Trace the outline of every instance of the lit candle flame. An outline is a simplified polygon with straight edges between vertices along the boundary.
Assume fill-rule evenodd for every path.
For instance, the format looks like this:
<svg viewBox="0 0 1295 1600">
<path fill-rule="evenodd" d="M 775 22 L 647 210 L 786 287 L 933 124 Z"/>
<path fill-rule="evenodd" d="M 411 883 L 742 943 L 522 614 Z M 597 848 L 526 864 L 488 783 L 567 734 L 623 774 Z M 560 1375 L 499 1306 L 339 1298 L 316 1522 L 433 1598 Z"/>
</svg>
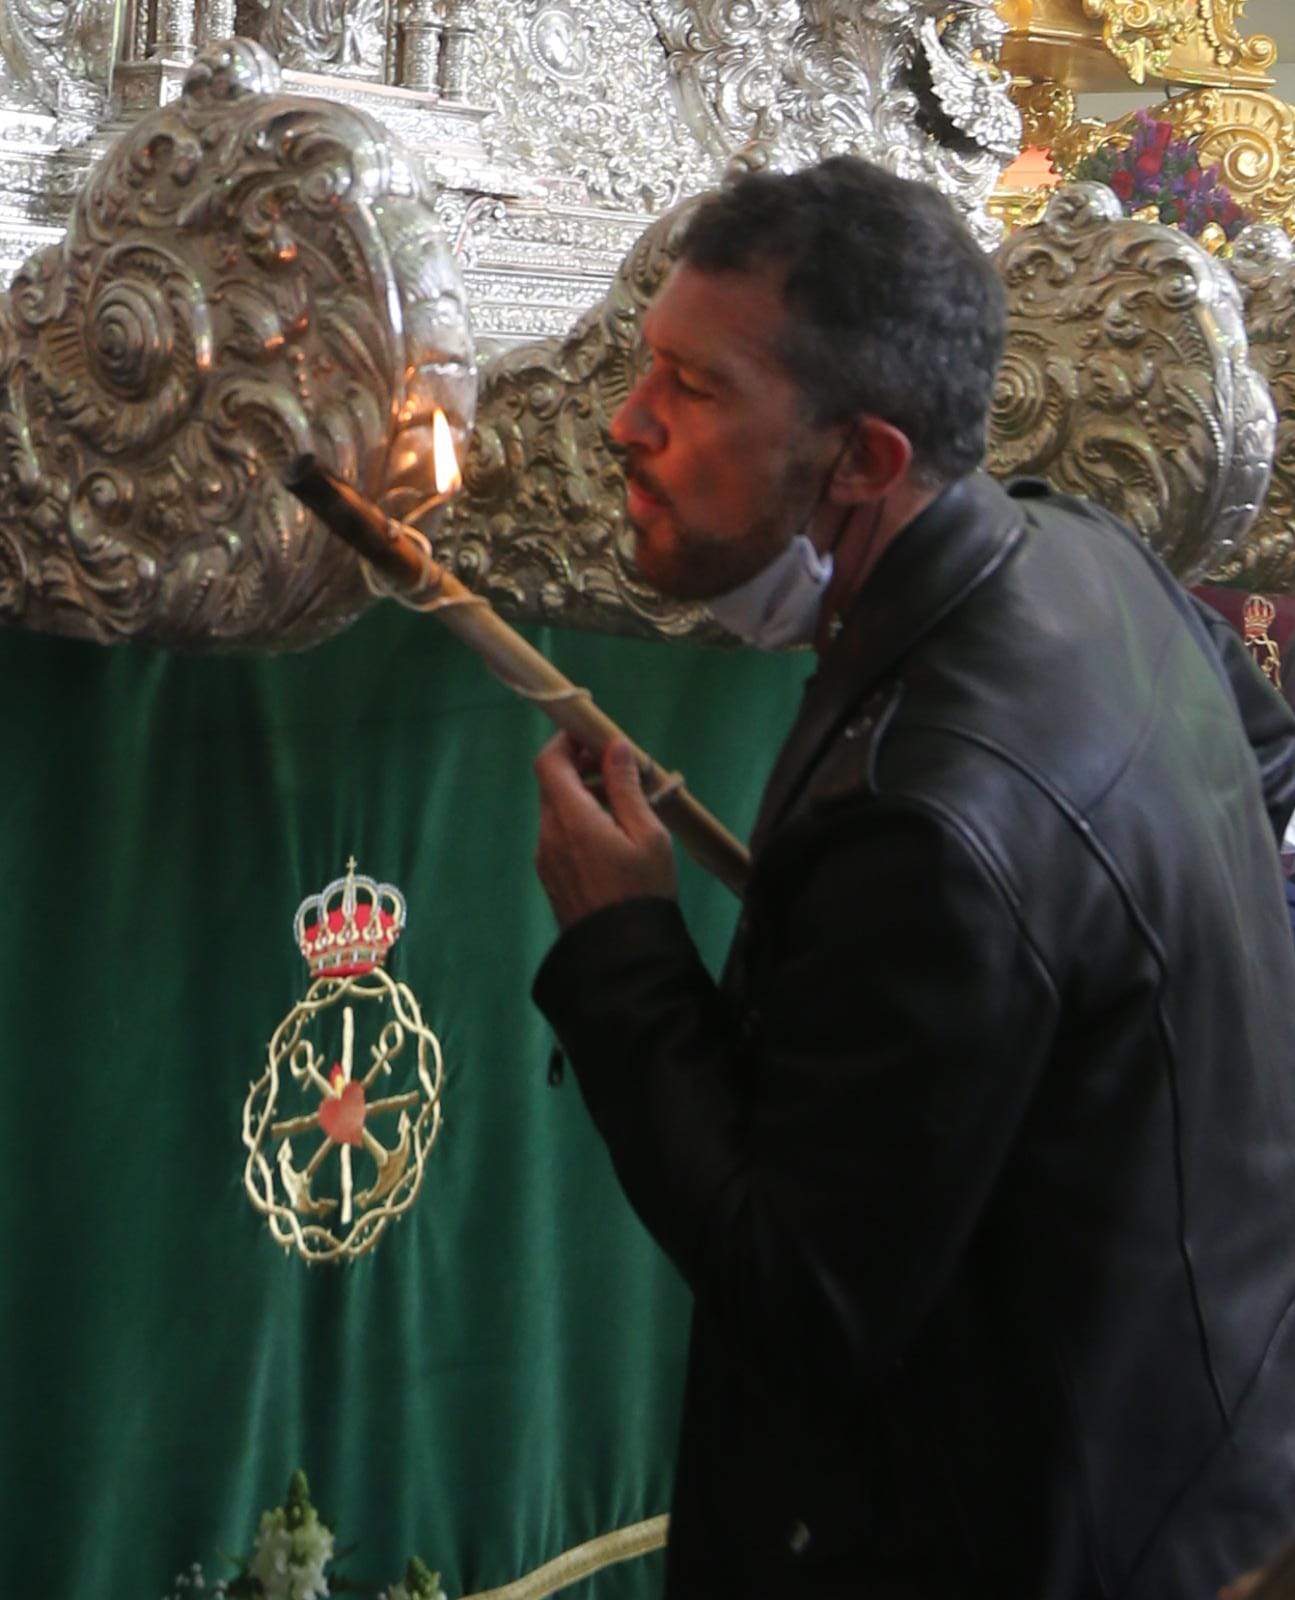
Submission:
<svg viewBox="0 0 1295 1600">
<path fill-rule="evenodd" d="M 444 412 L 438 408 L 434 413 L 432 431 L 435 488 L 438 496 L 447 496 L 457 492 L 462 487 L 462 476 L 458 463 L 452 433 Z"/>
</svg>

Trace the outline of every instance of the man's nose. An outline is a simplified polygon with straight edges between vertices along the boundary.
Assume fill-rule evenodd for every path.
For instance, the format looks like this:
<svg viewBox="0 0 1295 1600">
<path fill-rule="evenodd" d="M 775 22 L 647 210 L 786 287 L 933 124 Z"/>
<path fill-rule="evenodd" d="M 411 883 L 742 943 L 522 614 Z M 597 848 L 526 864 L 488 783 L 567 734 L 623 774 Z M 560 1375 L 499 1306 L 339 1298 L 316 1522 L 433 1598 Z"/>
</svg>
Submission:
<svg viewBox="0 0 1295 1600">
<path fill-rule="evenodd" d="M 655 452 L 663 447 L 665 440 L 665 433 L 655 414 L 651 404 L 650 388 L 651 374 L 647 374 L 638 381 L 612 417 L 610 425 L 611 436 L 617 444 L 627 447 L 637 447 Z"/>
</svg>

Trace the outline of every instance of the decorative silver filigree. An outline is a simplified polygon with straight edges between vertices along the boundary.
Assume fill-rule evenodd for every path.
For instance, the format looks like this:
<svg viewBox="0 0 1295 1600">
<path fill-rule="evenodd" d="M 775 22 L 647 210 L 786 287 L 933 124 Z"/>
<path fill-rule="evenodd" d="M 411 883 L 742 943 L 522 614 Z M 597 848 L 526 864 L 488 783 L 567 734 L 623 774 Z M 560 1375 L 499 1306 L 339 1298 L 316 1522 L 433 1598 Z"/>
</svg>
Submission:
<svg viewBox="0 0 1295 1600">
<path fill-rule="evenodd" d="M 1249 364 L 1239 291 L 1226 269 L 1179 230 L 1125 219 L 1115 195 L 1098 185 L 1081 184 L 1057 192 L 1041 224 L 1015 233 L 997 256 L 1009 297 L 1009 340 L 995 398 L 989 466 L 997 475 L 1041 474 L 1063 490 L 1095 499 L 1135 528 L 1182 579 L 1196 578 L 1239 546 L 1263 499 L 1272 460 L 1276 421 L 1265 383 Z"/>
<path fill-rule="evenodd" d="M 1007 29 L 995 11 L 965 7 L 942 21 L 928 16 L 921 24 L 922 63 L 929 78 L 930 92 L 954 138 L 959 134 L 1008 164 L 1020 153 L 1022 138 L 1022 122 L 1019 110 L 1005 92 L 1004 78 L 986 69 L 984 57 L 997 58 Z"/>
<path fill-rule="evenodd" d="M 795 168 L 832 154 L 851 152 L 935 185 L 957 202 L 982 242 L 996 244 L 1002 229 L 985 211 L 985 203 L 1006 162 L 1019 148 L 1020 116 L 1008 94 L 1008 81 L 982 58 L 994 55 L 1003 32 L 990 0 L 785 0 L 762 6 L 750 0 L 649 0 L 690 124 L 713 155 L 747 164 Z"/>
<path fill-rule="evenodd" d="M 474 405 L 475 375 L 461 283 L 414 168 L 371 119 L 328 101 L 281 96 L 278 66 L 259 46 L 242 41 L 205 52 L 189 71 L 180 102 L 143 119 L 111 149 L 78 199 L 64 243 L 30 260 L 0 304 L 0 620 L 107 641 L 138 635 L 190 646 L 308 643 L 347 623 L 368 603 L 353 556 L 317 527 L 279 482 L 283 468 L 301 452 L 314 451 L 399 512 L 427 488 L 425 457 L 432 404 L 442 405 L 464 439 Z"/>
<path fill-rule="evenodd" d="M 61 140 L 74 142 L 89 135 L 105 115 L 125 8 L 121 0 L 5 0 L 0 7 L 0 53 L 20 85 L 27 90 L 36 104 L 57 116 Z"/>
<path fill-rule="evenodd" d="M 579 179 L 596 199 L 656 211 L 710 185 L 729 161 L 793 167 L 848 150 L 936 184 L 962 207 L 982 241 L 996 243 L 1000 230 L 984 207 L 1001 169 L 1019 147 L 1020 118 L 1003 77 L 985 60 L 995 52 L 1003 30 L 989 0 L 831 0 L 775 0 L 758 6 L 750 0 L 604 0 L 482 0 L 471 10 L 479 35 L 470 96 L 493 107 L 488 133 L 498 150 L 536 170 Z"/>
<path fill-rule="evenodd" d="M 661 210 L 684 195 L 712 185 L 719 169 L 700 149 L 674 109 L 667 59 L 647 6 L 629 0 L 480 0 L 470 10 L 477 31 L 466 89 L 469 99 L 492 108 L 485 132 L 494 149 L 536 171 L 578 181 L 594 199 L 643 211 Z"/>
</svg>

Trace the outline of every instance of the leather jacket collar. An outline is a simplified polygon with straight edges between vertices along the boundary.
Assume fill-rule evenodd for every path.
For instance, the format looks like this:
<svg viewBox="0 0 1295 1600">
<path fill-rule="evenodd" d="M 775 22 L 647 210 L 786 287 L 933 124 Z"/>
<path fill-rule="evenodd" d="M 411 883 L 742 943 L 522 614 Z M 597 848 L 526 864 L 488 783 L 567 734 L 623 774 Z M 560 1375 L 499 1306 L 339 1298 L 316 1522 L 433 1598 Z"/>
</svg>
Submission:
<svg viewBox="0 0 1295 1600">
<path fill-rule="evenodd" d="M 807 683 L 805 701 L 772 772 L 751 842 L 755 851 L 792 802 L 820 752 L 855 707 L 895 668 L 911 648 L 1004 563 L 1023 535 L 1023 514 L 1008 493 L 984 473 L 976 473 L 951 485 L 892 541 L 868 578 L 814 676 Z"/>
</svg>

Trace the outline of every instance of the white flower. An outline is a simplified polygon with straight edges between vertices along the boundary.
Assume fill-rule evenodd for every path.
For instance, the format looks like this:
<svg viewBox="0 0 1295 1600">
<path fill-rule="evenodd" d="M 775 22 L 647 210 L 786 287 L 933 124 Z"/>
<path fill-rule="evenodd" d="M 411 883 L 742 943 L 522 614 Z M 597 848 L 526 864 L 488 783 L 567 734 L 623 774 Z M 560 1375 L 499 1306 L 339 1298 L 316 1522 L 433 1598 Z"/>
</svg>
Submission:
<svg viewBox="0 0 1295 1600">
<path fill-rule="evenodd" d="M 181 1600 L 179 1592 L 190 1588 L 200 1590 L 205 1589 L 205 1576 L 200 1562 L 193 1562 L 187 1572 L 177 1574 L 174 1580 L 174 1594 L 166 1596 L 163 1600 Z"/>
<path fill-rule="evenodd" d="M 319 1520 L 312 1507 L 296 1529 L 288 1529 L 285 1509 L 263 1512 L 255 1542 L 255 1554 L 250 1566 L 250 1573 L 260 1581 L 268 1600 L 316 1600 L 329 1594 L 324 1568 L 333 1556 L 334 1534 Z"/>
</svg>

